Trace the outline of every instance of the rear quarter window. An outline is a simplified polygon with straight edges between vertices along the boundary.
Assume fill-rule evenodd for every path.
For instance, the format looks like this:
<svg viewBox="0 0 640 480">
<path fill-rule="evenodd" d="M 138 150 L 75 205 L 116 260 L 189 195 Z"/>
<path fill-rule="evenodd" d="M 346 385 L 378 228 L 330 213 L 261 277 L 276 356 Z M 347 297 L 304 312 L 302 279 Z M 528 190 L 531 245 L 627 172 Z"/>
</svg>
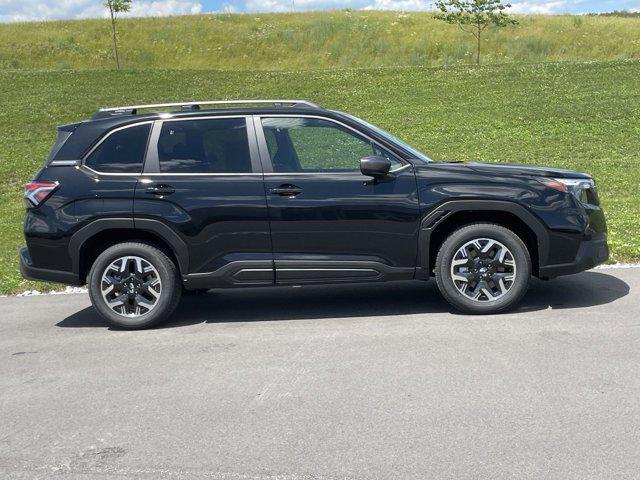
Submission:
<svg viewBox="0 0 640 480">
<path fill-rule="evenodd" d="M 62 130 L 58 130 L 56 141 L 48 157 L 47 158 L 45 163 L 49 163 L 53 160 L 69 137 L 72 135 L 73 131 Z"/>
<path fill-rule="evenodd" d="M 141 172 L 147 146 L 151 124 L 147 123 L 117 130 L 108 135 L 88 156 L 85 161 L 86 166 L 98 172 L 111 173 L 139 173 Z"/>
</svg>

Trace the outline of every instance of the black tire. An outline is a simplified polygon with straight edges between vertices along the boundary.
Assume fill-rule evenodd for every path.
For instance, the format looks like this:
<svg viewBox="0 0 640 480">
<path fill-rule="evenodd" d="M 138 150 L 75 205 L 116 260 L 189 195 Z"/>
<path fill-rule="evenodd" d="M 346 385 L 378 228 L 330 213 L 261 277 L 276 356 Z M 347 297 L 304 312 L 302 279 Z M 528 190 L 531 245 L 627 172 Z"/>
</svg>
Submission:
<svg viewBox="0 0 640 480">
<path fill-rule="evenodd" d="M 88 276 L 88 286 L 91 302 L 99 314 L 112 326 L 125 329 L 144 329 L 164 321 L 169 318 L 179 303 L 182 292 L 182 286 L 178 272 L 174 263 L 165 253 L 151 245 L 139 242 L 127 242 L 114 245 L 105 250 L 94 262 Z M 118 313 L 108 305 L 106 300 L 102 293 L 103 275 L 108 267 L 120 258 L 129 256 L 141 258 L 154 268 L 160 280 L 161 289 L 152 309 L 135 316 L 127 316 Z"/>
<path fill-rule="evenodd" d="M 454 308 L 465 313 L 476 314 L 491 314 L 508 310 L 517 305 L 527 291 L 531 274 L 531 259 L 528 249 L 519 236 L 512 231 L 500 225 L 491 223 L 474 223 L 460 228 L 447 237 L 441 246 L 436 259 L 435 270 L 436 281 L 441 294 Z M 457 287 L 452 274 L 452 264 L 460 249 L 466 244 L 476 239 L 489 239 L 499 242 L 508 249 L 515 265 L 516 274 L 507 291 L 493 301 L 481 301 L 488 296 L 483 294 L 480 300 L 475 300 L 461 292 Z M 477 285 L 474 279 L 469 285 Z M 462 289 L 464 282 L 458 282 Z"/>
</svg>

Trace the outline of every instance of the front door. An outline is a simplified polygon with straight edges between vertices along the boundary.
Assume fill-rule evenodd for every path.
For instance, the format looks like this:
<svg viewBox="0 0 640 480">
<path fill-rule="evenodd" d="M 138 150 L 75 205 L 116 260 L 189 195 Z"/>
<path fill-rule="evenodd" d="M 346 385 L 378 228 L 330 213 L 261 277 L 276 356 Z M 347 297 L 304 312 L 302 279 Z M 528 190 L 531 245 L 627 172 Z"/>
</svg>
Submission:
<svg viewBox="0 0 640 480">
<path fill-rule="evenodd" d="M 151 135 L 144 171 L 136 188 L 134 207 L 136 227 L 145 228 L 145 222 L 161 222 L 178 234 L 187 247 L 188 257 L 188 271 L 183 271 L 189 285 L 208 288 L 233 284 L 273 284 L 274 277 L 267 208 L 260 164 L 256 148 L 252 122 L 248 122 L 245 116 L 218 116 L 214 117 L 174 119 L 156 122 Z"/>
<path fill-rule="evenodd" d="M 364 135 L 337 121 L 311 116 L 274 116 L 257 117 L 255 122 L 261 156 L 265 169 L 265 181 L 277 283 L 284 284 L 366 281 L 414 278 L 419 224 L 419 209 L 415 176 L 411 165 L 395 157 Z M 362 175 L 359 169 L 359 158 L 374 154 L 387 156 L 392 162 L 392 176 L 378 183 Z"/>
</svg>

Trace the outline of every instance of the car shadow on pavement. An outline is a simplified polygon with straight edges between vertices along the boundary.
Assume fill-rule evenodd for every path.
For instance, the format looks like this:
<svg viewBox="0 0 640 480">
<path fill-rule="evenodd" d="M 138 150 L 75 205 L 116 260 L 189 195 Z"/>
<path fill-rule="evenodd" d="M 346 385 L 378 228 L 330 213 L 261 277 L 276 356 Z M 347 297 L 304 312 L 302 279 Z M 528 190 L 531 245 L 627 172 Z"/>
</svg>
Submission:
<svg viewBox="0 0 640 480">
<path fill-rule="evenodd" d="M 288 287 L 212 290 L 204 294 L 185 296 L 171 320 L 157 328 L 169 328 L 202 323 L 224 323 L 287 320 L 297 320 L 438 313 L 455 313 L 439 294 L 434 280 L 427 283 L 414 281 L 377 284 Z M 524 312 L 548 309 L 582 308 L 607 304 L 627 295 L 630 291 L 627 283 L 612 275 L 595 271 L 591 271 L 546 282 L 534 279 L 528 292 L 516 311 Z M 92 308 L 86 308 L 59 322 L 56 326 L 73 328 L 90 327 L 104 327 L 105 325 Z"/>
<path fill-rule="evenodd" d="M 626 282 L 612 275 L 599 271 L 594 270 L 559 278 L 548 281 L 542 281 L 534 278 L 526 295 L 517 311 L 532 311 L 550 308 L 552 309 L 583 308 L 607 304 L 629 294 L 630 288 Z"/>
</svg>

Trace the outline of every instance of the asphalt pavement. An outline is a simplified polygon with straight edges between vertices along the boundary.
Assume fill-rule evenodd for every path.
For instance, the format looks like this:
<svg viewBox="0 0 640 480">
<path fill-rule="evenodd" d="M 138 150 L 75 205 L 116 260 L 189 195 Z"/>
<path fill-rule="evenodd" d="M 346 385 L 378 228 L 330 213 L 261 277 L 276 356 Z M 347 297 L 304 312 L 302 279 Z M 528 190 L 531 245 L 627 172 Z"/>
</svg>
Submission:
<svg viewBox="0 0 640 480">
<path fill-rule="evenodd" d="M 228 480 L 393 479 L 640 479 L 640 268 L 593 270 L 548 282 L 535 281 L 518 311 L 494 316 L 466 316 L 452 312 L 431 283 L 416 282 L 370 285 L 212 291 L 205 295 L 185 298 L 173 321 L 159 329 L 135 332 L 110 330 L 90 308 L 87 294 L 0 298 L 0 479 L 221 479 Z"/>
</svg>

